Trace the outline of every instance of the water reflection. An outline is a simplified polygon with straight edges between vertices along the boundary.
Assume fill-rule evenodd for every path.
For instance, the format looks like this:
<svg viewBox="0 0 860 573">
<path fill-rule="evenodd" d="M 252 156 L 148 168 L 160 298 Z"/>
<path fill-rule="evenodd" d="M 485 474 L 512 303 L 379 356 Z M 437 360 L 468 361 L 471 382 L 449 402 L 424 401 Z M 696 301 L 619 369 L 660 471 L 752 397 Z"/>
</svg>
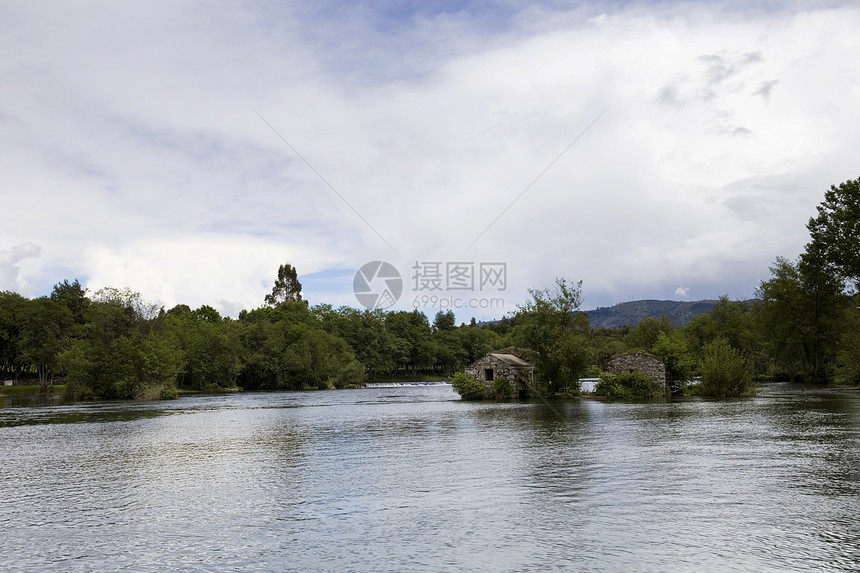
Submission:
<svg viewBox="0 0 860 573">
<path fill-rule="evenodd" d="M 858 474 L 860 402 L 856 391 L 807 391 L 787 385 L 772 385 L 755 398 L 728 401 L 683 400 L 634 404 L 591 402 L 462 403 L 449 388 L 381 388 L 364 391 L 259 394 L 185 398 L 175 402 L 142 404 L 110 403 L 0 409 L 0 474 L 14 496 L 0 497 L 0 554 L 22 571 L 212 569 L 343 570 L 366 571 L 631 570 L 647 571 L 857 569 L 860 564 Z"/>
</svg>

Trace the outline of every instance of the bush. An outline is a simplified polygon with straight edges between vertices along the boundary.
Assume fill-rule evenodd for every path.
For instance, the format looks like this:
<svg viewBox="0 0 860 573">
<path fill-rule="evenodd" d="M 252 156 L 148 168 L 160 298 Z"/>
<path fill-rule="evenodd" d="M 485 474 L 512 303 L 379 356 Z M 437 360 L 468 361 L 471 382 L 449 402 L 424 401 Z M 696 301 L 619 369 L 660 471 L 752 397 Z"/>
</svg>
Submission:
<svg viewBox="0 0 860 573">
<path fill-rule="evenodd" d="M 701 382 L 691 388 L 692 393 L 703 396 L 720 397 L 733 397 L 754 395 L 756 391 L 756 385 L 753 379 L 753 368 L 740 352 L 734 348 L 724 338 L 719 338 L 705 346 L 703 350 L 703 355 L 700 365 Z"/>
<path fill-rule="evenodd" d="M 178 399 L 178 393 L 175 387 L 170 386 L 168 387 L 164 387 L 161 391 L 159 397 L 160 400 L 173 400 Z"/>
<path fill-rule="evenodd" d="M 488 398 L 487 391 L 483 385 L 474 379 L 461 372 L 453 374 L 451 381 L 454 390 L 465 400 L 480 400 Z"/>
<path fill-rule="evenodd" d="M 67 382 L 62 395 L 65 402 L 70 402 L 86 400 L 90 400 L 94 398 L 94 393 L 91 387 L 78 381 L 69 379 Z"/>
<path fill-rule="evenodd" d="M 333 386 L 338 389 L 349 388 L 358 388 L 364 383 L 366 376 L 365 368 L 358 360 L 353 360 L 341 369 L 333 381 Z"/>
<path fill-rule="evenodd" d="M 612 400 L 625 399 L 647 399 L 661 396 L 665 394 L 665 389 L 640 372 L 634 371 L 620 374 L 610 373 L 601 374 L 600 380 L 595 387 L 594 393 Z"/>
<path fill-rule="evenodd" d="M 512 389 L 510 382 L 507 377 L 498 377 L 493 380 L 493 384 L 497 399 L 498 397 L 505 398 L 510 396 Z"/>
</svg>

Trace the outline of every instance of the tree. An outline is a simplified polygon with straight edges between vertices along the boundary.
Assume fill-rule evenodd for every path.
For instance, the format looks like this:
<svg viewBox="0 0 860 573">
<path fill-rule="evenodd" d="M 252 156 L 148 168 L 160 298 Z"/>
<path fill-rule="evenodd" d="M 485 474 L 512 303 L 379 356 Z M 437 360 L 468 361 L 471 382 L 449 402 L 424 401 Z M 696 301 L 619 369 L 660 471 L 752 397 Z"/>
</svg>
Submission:
<svg viewBox="0 0 860 573">
<path fill-rule="evenodd" d="M 301 283 L 297 280 L 297 270 L 290 264 L 280 265 L 278 272 L 278 277 L 274 284 L 271 294 L 265 296 L 265 303 L 273 307 L 276 307 L 289 301 L 302 301 L 302 297 L 301 293 L 302 287 Z"/>
<path fill-rule="evenodd" d="M 760 325 L 767 344 L 770 358 L 782 373 L 796 379 L 820 382 L 825 381 L 839 341 L 839 321 L 843 305 L 840 298 L 841 283 L 820 266 L 816 267 L 811 257 L 796 264 L 780 257 L 771 268 L 772 278 L 761 283 L 757 293 L 762 302 L 760 313 Z"/>
<path fill-rule="evenodd" d="M 656 344 L 660 334 L 668 334 L 672 329 L 671 322 L 664 313 L 659 320 L 654 317 L 646 317 L 641 319 L 635 328 L 634 328 L 624 337 L 624 342 L 629 350 L 650 353 L 654 345 Z"/>
<path fill-rule="evenodd" d="M 515 345 L 538 351 L 537 368 L 538 376 L 544 391 L 551 396 L 579 393 L 579 378 L 588 364 L 591 353 L 588 337 L 590 331 L 587 314 L 578 311 L 581 301 L 581 281 L 575 284 L 568 283 L 565 278 L 556 278 L 554 289 L 528 289 L 532 299 L 519 307 L 515 319 L 516 324 L 511 331 L 511 338 Z"/>
<path fill-rule="evenodd" d="M 21 323 L 20 318 L 20 310 L 28 301 L 19 294 L 3 290 L 0 294 L 0 372 L 10 372 L 16 377 L 22 366 L 17 341 L 20 334 Z"/>
<path fill-rule="evenodd" d="M 696 393 L 703 396 L 722 397 L 736 397 L 754 395 L 756 388 L 753 378 L 753 370 L 751 365 L 745 358 L 741 352 L 734 348 L 722 337 L 705 346 L 700 366 L 701 382 L 692 388 Z"/>
<path fill-rule="evenodd" d="M 69 309 L 76 325 L 83 325 L 86 320 L 86 312 L 91 301 L 86 297 L 86 289 L 82 288 L 78 280 L 76 279 L 71 283 L 66 280 L 55 285 L 50 296 L 51 299 Z"/>
<path fill-rule="evenodd" d="M 852 282 L 855 289 L 860 291 L 860 217 L 860 179 L 849 180 L 825 192 L 825 198 L 817 208 L 818 215 L 810 219 L 807 225 L 812 240 L 806 247 L 806 256 L 820 256 L 824 262 L 824 270 L 833 273 L 846 280 Z"/>
<path fill-rule="evenodd" d="M 694 367 L 694 362 L 688 350 L 686 339 L 680 329 L 675 329 L 668 333 L 660 332 L 656 342 L 651 349 L 653 354 L 664 358 L 667 381 L 671 383 L 683 383 L 690 378 Z"/>
<path fill-rule="evenodd" d="M 432 358 L 431 337 L 431 329 L 427 317 L 416 309 L 410 312 L 402 311 L 387 314 L 385 320 L 386 329 L 394 336 L 395 355 L 398 363 L 405 367 L 410 375 L 415 376 L 419 370 L 431 365 Z"/>
<path fill-rule="evenodd" d="M 41 390 L 46 392 L 53 384 L 53 375 L 58 363 L 57 356 L 65 347 L 68 330 L 73 320 L 71 310 L 49 298 L 44 297 L 28 301 L 19 309 L 21 329 L 18 341 L 20 358 L 37 369 Z"/>
<path fill-rule="evenodd" d="M 840 383 L 860 386 L 860 296 L 855 296 L 853 304 L 843 311 L 844 317 L 841 324 L 843 329 L 841 344 L 837 360 L 836 380 Z"/>
<path fill-rule="evenodd" d="M 440 310 L 436 313 L 433 325 L 433 333 L 443 331 L 452 331 L 455 327 L 455 315 L 453 311 L 449 310 L 445 312 Z"/>
</svg>

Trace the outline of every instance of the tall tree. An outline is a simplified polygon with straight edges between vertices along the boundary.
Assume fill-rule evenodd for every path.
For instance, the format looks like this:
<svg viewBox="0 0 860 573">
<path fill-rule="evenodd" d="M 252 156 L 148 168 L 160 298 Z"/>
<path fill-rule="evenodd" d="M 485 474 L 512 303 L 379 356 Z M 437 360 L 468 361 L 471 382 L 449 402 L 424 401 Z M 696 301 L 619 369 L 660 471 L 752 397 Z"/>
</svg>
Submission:
<svg viewBox="0 0 860 573">
<path fill-rule="evenodd" d="M 528 289 L 532 299 L 517 308 L 516 324 L 511 332 L 511 339 L 515 344 L 538 352 L 537 374 L 548 396 L 579 392 L 578 378 L 584 371 L 589 361 L 591 350 L 588 342 L 589 326 L 587 314 L 578 311 L 581 301 L 581 281 L 575 284 L 568 283 L 565 278 L 556 278 L 554 289 Z"/>
<path fill-rule="evenodd" d="M 49 389 L 53 383 L 53 374 L 58 363 L 57 356 L 65 347 L 68 331 L 73 319 L 70 310 L 49 298 L 45 297 L 28 301 L 20 309 L 20 317 L 21 329 L 18 344 L 21 358 L 36 368 L 38 372 L 42 392 Z"/>
<path fill-rule="evenodd" d="M 433 328 L 433 332 L 446 331 L 452 331 L 455 327 L 455 315 L 453 311 L 449 310 L 444 312 L 440 310 L 436 314 L 434 319 Z"/>
<path fill-rule="evenodd" d="M 764 337 L 768 341 L 770 357 L 782 372 L 794 378 L 823 382 L 828 374 L 827 365 L 831 362 L 837 348 L 840 314 L 843 307 L 840 297 L 841 283 L 822 268 L 811 265 L 811 259 L 795 263 L 779 257 L 771 270 L 773 276 L 770 280 L 762 282 L 757 294 L 762 301 L 760 323 Z"/>
<path fill-rule="evenodd" d="M 817 208 L 818 215 L 810 219 L 807 225 L 811 238 L 803 257 L 821 258 L 826 271 L 834 271 L 842 278 L 852 283 L 856 290 L 860 291 L 860 226 L 860 178 L 853 180 L 849 180 L 825 192 L 825 198 Z"/>
<path fill-rule="evenodd" d="M 76 278 L 71 284 L 66 280 L 55 285 L 50 296 L 51 299 L 69 309 L 76 325 L 83 325 L 86 319 L 86 312 L 90 302 L 86 295 L 86 289 L 82 287 Z"/>
<path fill-rule="evenodd" d="M 13 374 L 16 378 L 22 367 L 17 341 L 21 330 L 20 310 L 28 301 L 19 294 L 8 291 L 0 291 L 0 372 L 6 371 Z"/>
<path fill-rule="evenodd" d="M 276 307 L 286 302 L 293 301 L 302 301 L 302 286 L 297 277 L 297 270 L 290 264 L 280 265 L 278 272 L 278 277 L 274 284 L 271 294 L 265 296 L 265 303 L 273 307 Z"/>
</svg>

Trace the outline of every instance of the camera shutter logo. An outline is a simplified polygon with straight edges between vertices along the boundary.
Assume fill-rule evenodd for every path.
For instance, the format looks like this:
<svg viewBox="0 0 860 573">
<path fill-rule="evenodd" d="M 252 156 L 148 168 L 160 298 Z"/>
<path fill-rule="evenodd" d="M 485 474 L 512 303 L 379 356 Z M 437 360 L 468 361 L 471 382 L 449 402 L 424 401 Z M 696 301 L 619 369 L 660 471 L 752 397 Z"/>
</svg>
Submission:
<svg viewBox="0 0 860 573">
<path fill-rule="evenodd" d="M 380 309 L 384 310 L 393 306 L 401 296 L 403 289 L 403 282 L 399 271 L 390 263 L 383 261 L 373 261 L 365 264 L 356 272 L 353 283 L 353 289 L 357 300 L 369 310 Z"/>
</svg>

